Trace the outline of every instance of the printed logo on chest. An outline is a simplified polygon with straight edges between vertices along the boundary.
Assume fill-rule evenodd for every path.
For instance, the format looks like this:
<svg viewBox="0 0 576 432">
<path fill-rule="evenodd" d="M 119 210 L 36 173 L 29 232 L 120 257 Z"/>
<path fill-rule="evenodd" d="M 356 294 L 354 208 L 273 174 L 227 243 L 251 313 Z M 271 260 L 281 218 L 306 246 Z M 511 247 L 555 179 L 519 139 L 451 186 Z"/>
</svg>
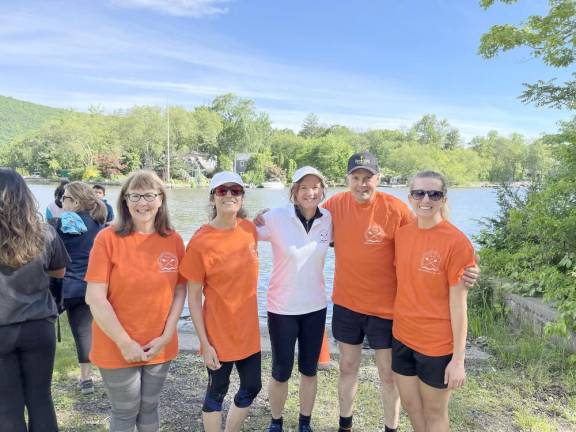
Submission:
<svg viewBox="0 0 576 432">
<path fill-rule="evenodd" d="M 324 229 L 322 230 L 321 230 L 319 234 L 320 236 L 320 242 L 322 243 L 326 243 L 328 240 L 329 235 L 328 230 Z"/>
<path fill-rule="evenodd" d="M 368 228 L 364 234 L 365 244 L 372 244 L 383 243 L 386 236 L 384 229 L 380 225 L 376 224 L 371 224 Z"/>
<path fill-rule="evenodd" d="M 178 272 L 178 260 L 177 256 L 169 252 L 162 252 L 158 259 L 158 263 L 160 272 Z"/>
<path fill-rule="evenodd" d="M 426 251 L 422 256 L 420 263 L 419 271 L 421 271 L 436 274 L 441 274 L 441 256 L 439 252 L 434 250 Z"/>
</svg>

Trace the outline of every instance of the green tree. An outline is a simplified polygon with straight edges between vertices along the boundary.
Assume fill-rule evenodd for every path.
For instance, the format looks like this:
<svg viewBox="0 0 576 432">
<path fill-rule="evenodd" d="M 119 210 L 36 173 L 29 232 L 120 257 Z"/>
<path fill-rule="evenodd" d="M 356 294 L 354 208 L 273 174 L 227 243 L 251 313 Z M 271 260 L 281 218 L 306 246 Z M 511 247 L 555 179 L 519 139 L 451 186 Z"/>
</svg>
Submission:
<svg viewBox="0 0 576 432">
<path fill-rule="evenodd" d="M 545 64 L 555 68 L 564 68 L 572 66 L 576 58 L 576 2 L 572 0 L 549 0 L 549 10 L 547 16 L 532 15 L 524 23 L 517 25 L 504 24 L 492 26 L 490 30 L 482 36 L 478 53 L 485 58 L 490 59 L 502 52 L 511 50 L 518 47 L 526 47 L 530 49 L 533 57 L 542 59 Z M 547 81 L 540 80 L 532 84 L 524 84 L 525 89 L 519 98 L 526 103 L 532 102 L 539 106 L 576 109 L 576 80 L 569 80 L 557 85 L 555 78 Z M 481 6 L 486 9 L 492 6 L 498 0 L 480 0 Z M 499 0 L 503 3 L 515 4 L 516 0 Z"/>
<path fill-rule="evenodd" d="M 305 118 L 303 122 L 302 127 L 298 134 L 300 136 L 306 138 L 315 138 L 320 137 L 325 134 L 326 128 L 320 125 L 319 119 L 317 115 L 313 113 L 309 113 Z"/>
<path fill-rule="evenodd" d="M 212 103 L 211 109 L 222 117 L 222 129 L 218 135 L 217 140 L 218 148 L 217 146 L 218 169 L 225 169 L 221 161 L 222 157 L 233 160 L 237 152 L 254 152 L 259 150 L 264 144 L 270 136 L 270 123 L 268 117 L 265 113 L 257 113 L 254 108 L 254 102 L 248 99 L 243 99 L 229 93 L 215 98 Z"/>
</svg>

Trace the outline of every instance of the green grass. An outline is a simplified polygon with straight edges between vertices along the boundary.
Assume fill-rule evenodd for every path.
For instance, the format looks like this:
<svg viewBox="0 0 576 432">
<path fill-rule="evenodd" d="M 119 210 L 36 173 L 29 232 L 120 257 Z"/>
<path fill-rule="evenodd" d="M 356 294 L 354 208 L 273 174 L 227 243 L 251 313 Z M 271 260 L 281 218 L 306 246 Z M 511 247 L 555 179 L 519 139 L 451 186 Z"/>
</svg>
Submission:
<svg viewBox="0 0 576 432">
<path fill-rule="evenodd" d="M 450 408 L 451 430 L 455 432 L 473 431 L 518 432 L 540 431 L 563 432 L 576 431 L 576 372 L 568 363 L 565 348 L 534 335 L 527 328 L 513 329 L 507 324 L 503 313 L 483 310 L 478 311 L 470 310 L 471 337 L 485 336 L 492 359 L 485 361 L 472 361 L 467 364 L 468 379 L 464 388 L 454 393 Z M 96 373 L 96 394 L 80 397 L 75 385 L 78 372 L 73 341 L 64 315 L 62 322 L 63 342 L 59 344 L 54 379 L 54 396 L 62 431 L 106 431 L 109 406 L 102 384 Z M 206 373 L 200 358 L 192 353 L 181 353 L 174 362 L 161 398 L 162 431 L 201 431 L 200 410 L 206 386 Z M 377 370 L 371 358 L 366 357 L 361 366 L 359 388 L 355 404 L 354 425 L 356 431 L 382 431 L 384 427 L 380 402 Z M 319 389 L 312 422 L 315 431 L 334 431 L 337 425 L 338 413 L 337 383 L 338 373 L 335 369 L 319 372 Z M 245 424 L 244 431 L 264 431 L 269 421 L 269 415 L 266 386 L 271 367 L 269 355 L 263 357 L 263 390 L 253 405 L 249 419 Z M 298 414 L 298 380 L 295 375 L 289 383 L 289 395 L 284 414 L 286 431 L 296 430 Z M 226 409 L 237 387 L 237 382 L 234 377 L 225 404 Z M 403 413 L 399 431 L 411 431 L 408 420 Z"/>
</svg>

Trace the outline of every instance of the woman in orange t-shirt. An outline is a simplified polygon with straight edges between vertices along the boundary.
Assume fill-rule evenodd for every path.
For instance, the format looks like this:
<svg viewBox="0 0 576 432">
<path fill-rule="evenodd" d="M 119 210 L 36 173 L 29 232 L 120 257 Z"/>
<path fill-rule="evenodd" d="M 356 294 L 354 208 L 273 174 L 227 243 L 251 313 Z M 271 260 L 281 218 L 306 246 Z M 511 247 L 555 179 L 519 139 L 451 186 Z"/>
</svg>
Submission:
<svg viewBox="0 0 576 432">
<path fill-rule="evenodd" d="M 464 361 L 467 329 L 467 287 L 460 280 L 465 268 L 474 265 L 474 248 L 464 234 L 447 221 L 446 182 L 442 175 L 432 171 L 425 171 L 416 175 L 410 184 L 409 201 L 416 215 L 415 221 L 399 229 L 395 241 L 395 259 L 398 284 L 394 308 L 392 358 L 392 367 L 402 403 L 408 414 L 415 432 L 449 431 L 448 407 L 451 391 L 462 386 L 465 379 Z"/>
<path fill-rule="evenodd" d="M 118 202 L 118 217 L 113 225 L 101 231 L 94 241 L 85 278 L 87 285 L 86 302 L 90 307 L 94 319 L 90 360 L 99 367 L 112 407 L 110 431 L 132 431 L 136 427 L 138 431 L 159 430 L 158 400 L 171 360 L 177 355 L 178 347 L 176 327 L 185 299 L 185 281 L 178 275 L 178 265 L 184 254 L 183 241 L 170 225 L 165 189 L 161 180 L 152 171 L 137 171 L 129 176 L 121 189 Z"/>
<path fill-rule="evenodd" d="M 240 378 L 240 387 L 235 396 L 227 417 L 225 432 L 239 432 L 251 404 L 261 389 L 261 361 L 257 298 L 258 260 L 256 227 L 244 218 L 243 202 L 244 185 L 239 175 L 231 172 L 219 172 L 212 178 L 210 186 L 210 200 L 213 207 L 212 221 L 198 230 L 189 242 L 185 256 L 180 266 L 180 272 L 188 281 L 188 295 L 190 312 L 201 346 L 201 352 L 209 374 L 208 386 L 202 410 L 204 429 L 208 432 L 221 431 L 221 417 L 222 403 L 228 389 L 232 369 L 235 364 Z"/>
</svg>

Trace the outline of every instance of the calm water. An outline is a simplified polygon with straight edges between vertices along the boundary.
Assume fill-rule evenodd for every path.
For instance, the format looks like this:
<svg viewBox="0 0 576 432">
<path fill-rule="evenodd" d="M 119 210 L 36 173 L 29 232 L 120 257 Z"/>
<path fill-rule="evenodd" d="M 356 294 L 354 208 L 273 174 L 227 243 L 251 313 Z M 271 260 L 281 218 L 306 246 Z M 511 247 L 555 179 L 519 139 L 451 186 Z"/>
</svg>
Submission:
<svg viewBox="0 0 576 432">
<path fill-rule="evenodd" d="M 462 188 L 449 190 L 449 200 L 451 211 L 451 221 L 470 237 L 479 232 L 479 219 L 494 215 L 498 209 L 495 191 L 489 188 Z M 208 189 L 177 189 L 168 191 L 168 200 L 171 216 L 176 228 L 182 236 L 186 243 L 197 228 L 208 221 Z M 279 190 L 265 189 L 248 189 L 246 197 L 245 206 L 251 218 L 260 209 L 285 205 L 288 201 L 287 197 L 288 189 Z M 270 245 L 262 241 L 259 245 L 260 261 L 260 271 L 258 292 L 260 313 L 261 318 L 265 317 L 266 293 L 272 262 Z M 38 200 L 42 211 L 53 198 L 54 184 L 47 185 L 29 184 L 30 188 Z M 325 269 L 325 274 L 327 294 L 331 294 L 333 281 L 334 259 L 333 250 L 329 249 Z M 107 190 L 107 199 L 115 207 L 120 187 L 109 186 Z M 407 190 L 402 188 L 383 188 L 382 190 L 406 201 Z M 341 188 L 334 188 L 329 191 L 329 196 L 345 189 Z"/>
</svg>

